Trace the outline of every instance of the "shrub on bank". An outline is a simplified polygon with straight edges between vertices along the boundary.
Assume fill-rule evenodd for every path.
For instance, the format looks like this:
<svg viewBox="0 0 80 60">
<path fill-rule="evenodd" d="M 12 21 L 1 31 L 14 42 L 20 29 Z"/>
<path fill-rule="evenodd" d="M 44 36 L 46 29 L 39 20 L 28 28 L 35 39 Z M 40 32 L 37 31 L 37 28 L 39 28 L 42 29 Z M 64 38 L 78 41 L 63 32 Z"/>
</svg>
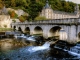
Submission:
<svg viewBox="0 0 80 60">
<path fill-rule="evenodd" d="M 34 19 L 36 20 L 46 20 L 46 17 L 42 16 L 44 17 L 41 16 L 39 16 Z"/>
<path fill-rule="evenodd" d="M 14 29 L 10 28 L 0 28 L 0 32 L 5 31 L 12 31 Z"/>
</svg>

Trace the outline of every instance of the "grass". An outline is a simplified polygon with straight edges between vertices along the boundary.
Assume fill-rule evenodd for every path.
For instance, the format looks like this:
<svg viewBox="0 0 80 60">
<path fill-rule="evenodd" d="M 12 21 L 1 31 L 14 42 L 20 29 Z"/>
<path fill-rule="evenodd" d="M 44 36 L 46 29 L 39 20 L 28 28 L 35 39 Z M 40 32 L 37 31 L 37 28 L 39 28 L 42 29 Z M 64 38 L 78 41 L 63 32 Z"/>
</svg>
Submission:
<svg viewBox="0 0 80 60">
<path fill-rule="evenodd" d="M 0 28 L 0 32 L 7 31 L 12 31 L 14 29 L 10 28 Z"/>
</svg>

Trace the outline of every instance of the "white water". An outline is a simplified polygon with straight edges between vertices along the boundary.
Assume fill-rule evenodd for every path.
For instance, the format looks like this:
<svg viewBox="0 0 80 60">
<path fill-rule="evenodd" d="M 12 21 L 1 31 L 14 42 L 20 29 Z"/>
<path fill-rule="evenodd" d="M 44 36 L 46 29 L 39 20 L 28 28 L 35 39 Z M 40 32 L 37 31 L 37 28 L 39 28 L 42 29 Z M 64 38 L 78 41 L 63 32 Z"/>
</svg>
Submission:
<svg viewBox="0 0 80 60">
<path fill-rule="evenodd" d="M 46 43 L 41 46 L 32 47 L 28 49 L 28 51 L 33 52 L 35 52 L 41 50 L 49 49 L 50 43 L 51 42 L 44 42 Z"/>
<path fill-rule="evenodd" d="M 72 55 L 78 57 L 76 58 L 80 58 L 80 54 L 74 52 L 68 51 L 68 53 Z"/>
<path fill-rule="evenodd" d="M 23 33 L 20 37 L 20 35 L 16 35 L 14 36 L 16 39 L 21 38 L 27 38 Z"/>
<path fill-rule="evenodd" d="M 26 38 L 26 40 L 32 41 L 36 41 L 34 36 L 33 36 Z"/>
</svg>

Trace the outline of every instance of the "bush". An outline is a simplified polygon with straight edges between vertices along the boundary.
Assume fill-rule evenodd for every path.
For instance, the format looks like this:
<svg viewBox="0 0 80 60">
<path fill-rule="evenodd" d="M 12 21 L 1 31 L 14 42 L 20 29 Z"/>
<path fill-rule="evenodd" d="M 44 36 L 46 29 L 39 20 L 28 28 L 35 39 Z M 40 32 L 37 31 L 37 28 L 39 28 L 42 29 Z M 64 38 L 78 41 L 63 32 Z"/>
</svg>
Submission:
<svg viewBox="0 0 80 60">
<path fill-rule="evenodd" d="M 20 22 L 24 22 L 26 20 L 25 17 L 21 16 L 19 18 Z"/>
<path fill-rule="evenodd" d="M 14 12 L 16 11 L 10 11 L 8 12 L 11 18 L 17 18 L 19 16 Z"/>
<path fill-rule="evenodd" d="M 15 20 L 11 20 L 15 23 L 17 21 Z"/>
<path fill-rule="evenodd" d="M 42 16 L 44 17 L 41 16 L 39 16 L 34 19 L 36 20 L 46 20 L 46 17 Z"/>
</svg>

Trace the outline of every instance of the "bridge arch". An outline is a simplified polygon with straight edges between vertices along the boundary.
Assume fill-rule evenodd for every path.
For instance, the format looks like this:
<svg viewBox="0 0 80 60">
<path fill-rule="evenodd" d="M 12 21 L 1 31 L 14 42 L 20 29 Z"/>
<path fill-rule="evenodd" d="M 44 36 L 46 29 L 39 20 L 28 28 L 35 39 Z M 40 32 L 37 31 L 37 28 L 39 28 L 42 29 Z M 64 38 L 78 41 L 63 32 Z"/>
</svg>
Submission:
<svg viewBox="0 0 80 60">
<path fill-rule="evenodd" d="M 23 32 L 21 28 L 22 27 L 18 27 L 18 31 Z"/>
<path fill-rule="evenodd" d="M 25 34 L 30 34 L 30 29 L 31 28 L 27 27 L 25 29 Z"/>
<path fill-rule="evenodd" d="M 40 26 L 36 26 L 34 29 L 34 30 L 33 34 L 42 35 L 43 35 L 43 30 Z"/>
<path fill-rule="evenodd" d="M 53 27 L 49 30 L 48 38 L 49 37 L 53 37 L 55 39 L 63 40 L 67 40 L 68 35 L 67 34 L 67 33 L 63 27 L 59 26 L 55 26 Z"/>
<path fill-rule="evenodd" d="M 52 27 L 49 31 L 48 37 L 51 37 L 58 36 L 59 33 L 58 33 L 61 28 L 62 27 L 57 26 L 53 26 L 55 27 Z"/>
<path fill-rule="evenodd" d="M 13 31 L 17 30 L 16 29 L 16 26 L 13 26 Z"/>
</svg>

